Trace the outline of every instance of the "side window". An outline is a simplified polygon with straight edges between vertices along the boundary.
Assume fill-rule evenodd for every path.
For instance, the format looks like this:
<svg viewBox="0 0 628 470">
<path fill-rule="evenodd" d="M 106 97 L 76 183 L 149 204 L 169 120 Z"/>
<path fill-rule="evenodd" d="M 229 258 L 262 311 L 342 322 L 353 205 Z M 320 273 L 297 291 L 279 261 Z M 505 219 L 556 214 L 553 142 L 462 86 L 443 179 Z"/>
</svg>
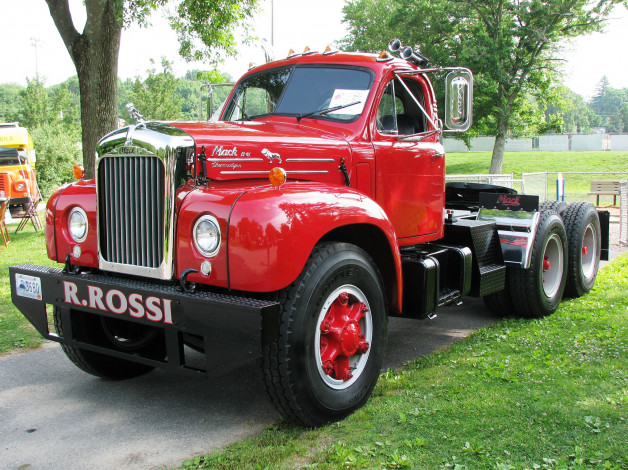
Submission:
<svg viewBox="0 0 628 470">
<path fill-rule="evenodd" d="M 420 133 L 427 130 L 425 115 L 416 101 L 424 108 L 425 102 L 422 90 L 419 84 L 412 80 L 406 79 L 401 83 L 399 78 L 395 78 L 389 82 L 380 100 L 377 112 L 377 128 L 381 134 L 410 135 Z M 410 90 L 411 94 L 407 91 Z"/>
</svg>

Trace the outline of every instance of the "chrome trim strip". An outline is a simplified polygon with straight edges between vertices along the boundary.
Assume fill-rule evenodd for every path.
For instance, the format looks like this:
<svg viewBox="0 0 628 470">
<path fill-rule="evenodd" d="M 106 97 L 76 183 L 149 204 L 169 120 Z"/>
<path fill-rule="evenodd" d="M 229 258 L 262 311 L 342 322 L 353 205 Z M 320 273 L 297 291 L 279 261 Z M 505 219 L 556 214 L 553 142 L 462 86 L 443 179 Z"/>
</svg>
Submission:
<svg viewBox="0 0 628 470">
<path fill-rule="evenodd" d="M 290 158 L 285 160 L 287 161 L 285 162 L 332 162 L 336 161 L 332 158 Z"/>
<path fill-rule="evenodd" d="M 232 175 L 250 175 L 263 174 L 267 175 L 270 171 L 222 171 L 219 173 L 227 175 L 227 174 Z M 319 170 L 305 171 L 298 170 L 300 171 L 286 171 L 286 174 L 326 174 L 330 172 L 326 170 Z"/>
<path fill-rule="evenodd" d="M 240 161 L 249 162 L 257 162 L 264 161 L 263 159 L 259 158 L 207 158 L 206 161 L 211 162 L 242 162 Z"/>
</svg>

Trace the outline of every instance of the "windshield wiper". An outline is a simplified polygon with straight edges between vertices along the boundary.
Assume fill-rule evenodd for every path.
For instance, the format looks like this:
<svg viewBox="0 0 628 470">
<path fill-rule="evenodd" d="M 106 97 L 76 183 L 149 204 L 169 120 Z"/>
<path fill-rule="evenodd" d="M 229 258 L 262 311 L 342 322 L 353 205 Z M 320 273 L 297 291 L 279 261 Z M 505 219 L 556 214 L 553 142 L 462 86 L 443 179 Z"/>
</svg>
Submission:
<svg viewBox="0 0 628 470">
<path fill-rule="evenodd" d="M 234 100 L 234 105 L 238 107 L 240 110 L 242 114 L 242 118 L 238 119 L 233 120 L 235 121 L 240 120 L 250 120 L 249 116 L 247 114 L 244 110 L 242 106 L 236 101 L 238 100 Z"/>
<path fill-rule="evenodd" d="M 298 122 L 305 117 L 316 115 L 324 115 L 335 111 L 355 105 L 361 103 L 361 101 L 357 101 L 337 106 L 325 109 L 302 114 L 296 116 Z"/>
</svg>

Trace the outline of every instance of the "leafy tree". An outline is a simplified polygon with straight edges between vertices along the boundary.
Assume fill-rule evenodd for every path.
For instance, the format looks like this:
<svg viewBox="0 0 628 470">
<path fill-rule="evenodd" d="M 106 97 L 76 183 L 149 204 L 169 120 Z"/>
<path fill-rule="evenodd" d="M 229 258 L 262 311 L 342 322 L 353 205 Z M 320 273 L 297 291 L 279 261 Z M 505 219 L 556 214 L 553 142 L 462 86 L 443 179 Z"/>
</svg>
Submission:
<svg viewBox="0 0 628 470">
<path fill-rule="evenodd" d="M 31 133 L 37 153 L 37 162 L 36 167 L 38 184 L 44 197 L 50 196 L 55 189 L 62 184 L 73 181 L 72 169 L 74 165 L 81 162 L 81 135 L 78 126 L 68 126 L 60 122 L 51 124 L 46 123 L 30 131 Z"/>
<path fill-rule="evenodd" d="M 163 71 L 158 73 L 154 68 L 148 71 L 148 76 L 143 82 L 137 77 L 132 86 L 132 90 L 131 99 L 135 106 L 143 115 L 145 119 L 158 120 L 172 120 L 179 119 L 181 115 L 182 98 L 174 93 L 178 84 L 178 80 L 174 75 L 172 69 L 172 64 L 162 57 L 162 63 Z"/>
<path fill-rule="evenodd" d="M 11 122 L 17 120 L 20 93 L 25 89 L 23 86 L 15 84 L 2 84 L 0 87 L 0 121 Z"/>
<path fill-rule="evenodd" d="M 600 117 L 596 115 L 584 100 L 582 96 L 563 86 L 560 86 L 555 89 L 556 97 L 547 108 L 546 113 L 548 122 L 552 120 L 557 120 L 561 121 L 561 128 L 562 132 L 573 133 L 588 133 L 592 132 L 592 128 L 600 125 L 601 121 Z"/>
<path fill-rule="evenodd" d="M 27 87 L 20 95 L 20 105 L 19 120 L 22 126 L 29 128 L 39 127 L 50 120 L 53 114 L 50 105 L 50 99 L 46 90 L 43 82 L 36 78 L 31 80 L 27 78 Z"/>
<path fill-rule="evenodd" d="M 118 81 L 117 76 L 120 39 L 123 27 L 133 22 L 146 25 L 151 12 L 166 4 L 168 0 L 85 0 L 86 20 L 83 31 L 79 32 L 74 26 L 68 0 L 46 0 L 54 23 L 76 68 L 80 90 L 81 120 L 83 140 L 83 157 L 86 174 L 92 177 L 94 172 L 94 151 L 97 141 L 101 136 L 117 127 L 117 95 Z M 238 23 L 250 17 L 258 0 L 172 0 L 176 11 L 168 18 L 180 41 L 180 54 L 187 59 L 198 59 L 211 55 L 214 61 L 219 59 L 221 50 L 231 55 L 235 52 L 232 30 Z"/>
<path fill-rule="evenodd" d="M 557 78 L 558 67 L 557 48 L 562 40 L 600 30 L 605 19 L 616 4 L 627 5 L 626 0 L 597 0 L 592 3 L 585 0 L 349 0 L 344 9 L 345 21 L 349 23 L 349 36 L 344 44 L 365 50 L 378 51 L 386 45 L 383 35 L 402 37 L 405 44 L 418 44 L 423 52 L 441 66 L 463 65 L 472 69 L 476 75 L 475 114 L 478 128 L 496 137 L 490 169 L 491 173 L 501 173 L 506 138 L 517 121 L 530 116 L 529 96 L 541 104 L 547 103 L 550 87 Z"/>
</svg>

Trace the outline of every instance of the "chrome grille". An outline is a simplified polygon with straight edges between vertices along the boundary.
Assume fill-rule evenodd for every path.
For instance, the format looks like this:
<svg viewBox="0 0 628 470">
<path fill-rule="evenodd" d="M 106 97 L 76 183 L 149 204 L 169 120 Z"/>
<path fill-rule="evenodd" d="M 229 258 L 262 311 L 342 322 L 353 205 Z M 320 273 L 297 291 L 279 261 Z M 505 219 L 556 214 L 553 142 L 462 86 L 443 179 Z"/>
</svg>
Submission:
<svg viewBox="0 0 628 470">
<path fill-rule="evenodd" d="M 158 269 L 164 259 L 165 218 L 165 178 L 163 161 L 155 156 L 109 156 L 99 161 L 98 172 L 99 230 L 101 258 L 109 262 Z"/>
</svg>

